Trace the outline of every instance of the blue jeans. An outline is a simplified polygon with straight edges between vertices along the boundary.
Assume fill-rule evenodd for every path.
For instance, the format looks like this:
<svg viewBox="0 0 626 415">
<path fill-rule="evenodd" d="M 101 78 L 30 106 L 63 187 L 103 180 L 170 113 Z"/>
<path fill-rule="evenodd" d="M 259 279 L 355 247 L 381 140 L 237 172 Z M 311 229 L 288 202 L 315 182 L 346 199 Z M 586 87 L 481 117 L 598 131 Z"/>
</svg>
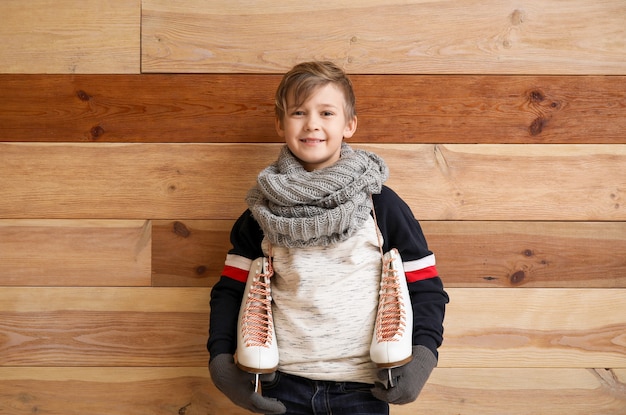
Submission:
<svg viewBox="0 0 626 415">
<path fill-rule="evenodd" d="M 280 372 L 276 372 L 276 378 L 270 382 L 262 382 L 262 392 L 263 396 L 275 398 L 281 401 L 287 408 L 286 415 L 389 415 L 389 404 L 379 400 L 372 395 L 370 390 L 374 385 L 364 383 L 350 382 L 316 381 Z"/>
</svg>

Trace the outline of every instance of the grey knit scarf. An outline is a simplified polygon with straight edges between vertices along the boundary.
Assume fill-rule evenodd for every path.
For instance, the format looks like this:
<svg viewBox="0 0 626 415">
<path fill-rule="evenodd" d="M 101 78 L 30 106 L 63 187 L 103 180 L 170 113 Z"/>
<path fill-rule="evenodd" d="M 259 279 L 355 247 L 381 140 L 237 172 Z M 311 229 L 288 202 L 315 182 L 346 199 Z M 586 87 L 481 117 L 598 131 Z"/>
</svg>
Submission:
<svg viewBox="0 0 626 415">
<path fill-rule="evenodd" d="M 253 215 L 272 244 L 289 247 L 326 246 L 349 238 L 367 219 L 372 209 L 370 195 L 379 193 L 388 176 L 388 169 L 383 159 L 373 153 L 362 150 L 354 150 L 343 142 L 341 149 L 341 157 L 336 163 L 328 167 L 310 172 L 306 171 L 286 146 L 282 147 L 278 160 L 260 173 L 257 179 L 257 185 L 249 191 L 246 200 Z"/>
</svg>

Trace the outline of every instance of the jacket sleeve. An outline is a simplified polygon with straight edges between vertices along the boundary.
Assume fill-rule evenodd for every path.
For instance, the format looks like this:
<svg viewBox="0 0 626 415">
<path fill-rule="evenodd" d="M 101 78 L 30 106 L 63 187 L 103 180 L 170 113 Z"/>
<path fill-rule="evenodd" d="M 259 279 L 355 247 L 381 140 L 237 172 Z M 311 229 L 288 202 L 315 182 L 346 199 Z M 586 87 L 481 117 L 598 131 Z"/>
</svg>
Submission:
<svg viewBox="0 0 626 415">
<path fill-rule="evenodd" d="M 237 320 L 248 273 L 253 260 L 263 255 L 261 245 L 263 234 L 258 224 L 252 216 L 250 211 L 246 210 L 235 223 L 231 231 L 230 238 L 232 246 L 227 255 L 225 265 L 220 278 L 211 291 L 209 325 L 209 335 L 207 343 L 207 348 L 210 354 L 210 360 L 222 353 L 234 354 L 237 346 Z"/>
<path fill-rule="evenodd" d="M 437 358 L 437 350 L 443 340 L 443 323 L 445 312 L 445 306 L 450 301 L 436 268 L 435 256 L 429 249 L 420 225 L 407 204 L 392 190 L 384 186 L 380 195 L 372 195 L 378 224 L 384 239 L 383 248 L 385 252 L 394 247 L 398 249 L 403 262 L 413 309 L 413 345 L 422 345 L 428 347 Z"/>
</svg>

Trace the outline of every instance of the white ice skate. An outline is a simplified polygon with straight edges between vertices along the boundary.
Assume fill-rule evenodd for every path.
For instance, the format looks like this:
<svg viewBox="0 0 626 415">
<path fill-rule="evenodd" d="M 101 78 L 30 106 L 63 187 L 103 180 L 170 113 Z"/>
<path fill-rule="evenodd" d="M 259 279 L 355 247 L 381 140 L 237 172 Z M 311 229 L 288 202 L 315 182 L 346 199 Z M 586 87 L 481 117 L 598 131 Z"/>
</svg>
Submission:
<svg viewBox="0 0 626 415">
<path fill-rule="evenodd" d="M 277 369 L 279 357 L 273 323 L 271 303 L 272 302 L 270 280 L 273 274 L 270 260 L 261 256 L 253 261 L 249 273 L 239 313 L 238 326 L 237 365 L 243 370 L 256 375 L 255 384 L 255 390 L 258 390 L 259 375 L 273 372 Z"/>
<path fill-rule="evenodd" d="M 380 285 L 379 302 L 370 352 L 371 360 L 380 368 L 392 368 L 404 365 L 412 359 L 412 338 L 413 312 L 401 258 L 398 251 L 394 248 L 383 255 L 383 268 Z M 393 386 L 390 373 L 389 382 L 391 387 Z"/>
</svg>

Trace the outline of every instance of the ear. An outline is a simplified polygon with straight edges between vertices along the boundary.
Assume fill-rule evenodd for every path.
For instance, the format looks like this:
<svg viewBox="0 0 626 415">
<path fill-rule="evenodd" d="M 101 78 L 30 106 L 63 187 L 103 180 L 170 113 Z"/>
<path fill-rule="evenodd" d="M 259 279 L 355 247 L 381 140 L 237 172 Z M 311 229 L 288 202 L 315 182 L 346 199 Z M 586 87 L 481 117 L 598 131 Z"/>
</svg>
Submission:
<svg viewBox="0 0 626 415">
<path fill-rule="evenodd" d="M 279 137 L 284 138 L 285 134 L 283 126 L 283 122 L 277 116 L 275 119 L 275 127 Z"/>
<path fill-rule="evenodd" d="M 343 137 L 346 138 L 351 138 L 355 132 L 357 127 L 357 118 L 355 115 L 354 118 L 348 121 L 344 129 Z"/>
</svg>

